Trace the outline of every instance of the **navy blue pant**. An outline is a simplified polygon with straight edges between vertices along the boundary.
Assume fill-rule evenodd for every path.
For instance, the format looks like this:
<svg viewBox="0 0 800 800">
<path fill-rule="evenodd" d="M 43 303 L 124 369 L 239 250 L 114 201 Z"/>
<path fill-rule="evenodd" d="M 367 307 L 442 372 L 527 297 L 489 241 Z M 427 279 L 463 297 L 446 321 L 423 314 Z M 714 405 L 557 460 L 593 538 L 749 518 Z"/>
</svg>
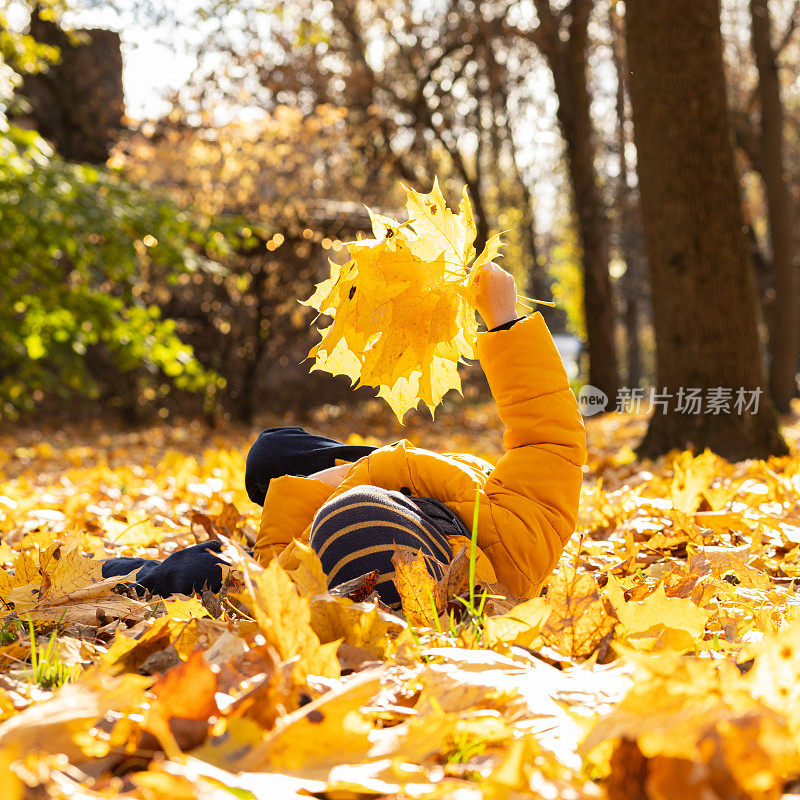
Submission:
<svg viewBox="0 0 800 800">
<path fill-rule="evenodd" d="M 102 565 L 102 578 L 125 575 L 138 568 L 133 586 L 141 596 L 146 591 L 165 597 L 178 593 L 188 595 L 201 592 L 205 587 L 214 592 L 219 592 L 222 582 L 222 561 L 215 556 L 221 549 L 221 542 L 215 540 L 206 542 L 180 550 L 162 561 L 150 559 L 125 557 L 108 559 Z"/>
</svg>

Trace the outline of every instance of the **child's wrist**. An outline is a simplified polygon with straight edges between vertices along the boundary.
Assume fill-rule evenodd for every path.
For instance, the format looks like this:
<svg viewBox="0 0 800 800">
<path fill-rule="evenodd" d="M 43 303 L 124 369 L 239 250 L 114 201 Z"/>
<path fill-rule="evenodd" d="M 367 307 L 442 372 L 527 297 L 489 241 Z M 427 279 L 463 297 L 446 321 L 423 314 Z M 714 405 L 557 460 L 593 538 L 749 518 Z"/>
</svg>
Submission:
<svg viewBox="0 0 800 800">
<path fill-rule="evenodd" d="M 518 318 L 516 310 L 516 305 L 512 308 L 508 309 L 492 314 L 488 314 L 485 320 L 488 329 L 490 330 L 506 324 Z"/>
</svg>

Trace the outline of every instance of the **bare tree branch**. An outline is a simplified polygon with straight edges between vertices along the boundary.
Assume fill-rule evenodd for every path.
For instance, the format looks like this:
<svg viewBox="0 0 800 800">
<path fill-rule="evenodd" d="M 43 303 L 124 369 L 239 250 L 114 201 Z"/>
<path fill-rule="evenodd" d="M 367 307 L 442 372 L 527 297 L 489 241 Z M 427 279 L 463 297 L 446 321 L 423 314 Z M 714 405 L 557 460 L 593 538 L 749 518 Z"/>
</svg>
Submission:
<svg viewBox="0 0 800 800">
<path fill-rule="evenodd" d="M 778 44 L 775 49 L 775 55 L 778 56 L 783 52 L 790 42 L 794 33 L 800 24 L 800 0 L 796 0 L 794 7 L 788 21 L 786 29 Z"/>
</svg>

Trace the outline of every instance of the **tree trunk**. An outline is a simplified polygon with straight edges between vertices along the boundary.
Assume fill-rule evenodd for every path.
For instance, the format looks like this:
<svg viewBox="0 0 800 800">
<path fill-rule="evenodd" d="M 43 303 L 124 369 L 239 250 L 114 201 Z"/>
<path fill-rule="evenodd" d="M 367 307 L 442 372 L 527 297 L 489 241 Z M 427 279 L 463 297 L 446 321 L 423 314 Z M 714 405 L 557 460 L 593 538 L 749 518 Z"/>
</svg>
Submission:
<svg viewBox="0 0 800 800">
<path fill-rule="evenodd" d="M 640 386 L 644 377 L 643 357 L 640 339 L 643 323 L 647 316 L 649 294 L 647 290 L 645 273 L 646 269 L 642 252 L 641 229 L 637 206 L 631 189 L 628 185 L 624 197 L 619 198 L 620 228 L 620 247 L 624 254 L 626 269 L 619 282 L 622 296 L 623 307 L 622 318 L 625 334 L 626 347 L 625 360 L 627 386 L 634 388 Z"/>
<path fill-rule="evenodd" d="M 122 75 L 123 65 L 119 33 L 98 29 L 75 31 L 88 39 L 85 43 L 73 43 L 69 36 L 55 23 L 42 18 L 35 12 L 31 16 L 30 33 L 37 42 L 58 46 L 60 54 L 59 60 L 43 72 L 27 75 L 23 83 L 23 91 L 30 101 L 30 114 L 37 130 L 54 144 L 55 148 L 66 160 L 104 164 L 123 127 L 124 103 Z"/>
<path fill-rule="evenodd" d="M 584 305 L 589 363 L 589 383 L 603 391 L 613 403 L 619 388 L 619 379 L 614 330 L 614 312 L 609 270 L 609 249 L 610 225 L 595 166 L 594 132 L 590 112 L 591 100 L 587 84 L 586 28 L 582 26 L 584 21 L 588 24 L 588 13 L 585 20 L 573 19 L 567 41 L 551 41 L 547 53 L 554 79 L 554 85 L 559 104 L 557 116 L 566 145 L 567 164 L 576 210 L 579 240 L 583 254 L 584 280 Z"/>
<path fill-rule="evenodd" d="M 719 0 L 627 0 L 626 35 L 634 135 L 637 150 L 643 233 L 649 268 L 656 339 L 657 387 L 669 396 L 666 412 L 656 409 L 639 450 L 641 456 L 656 457 L 673 448 L 709 448 L 731 460 L 787 453 L 787 447 L 779 432 L 774 406 L 763 391 L 764 379 L 759 350 L 753 271 L 748 255 L 735 170 L 723 67 Z M 680 392 L 698 388 L 702 402 L 699 410 L 681 403 Z M 711 398 L 732 392 L 727 411 Z M 745 402 L 759 400 L 748 407 L 734 405 L 739 390 Z"/>
<path fill-rule="evenodd" d="M 642 318 L 648 301 L 641 238 L 641 222 L 639 218 L 638 204 L 630 180 L 631 168 L 627 159 L 626 110 L 626 64 L 621 17 L 616 6 L 612 5 L 609 10 L 609 19 L 612 39 L 611 48 L 615 71 L 617 75 L 616 112 L 616 127 L 619 170 L 616 195 L 618 234 L 618 246 L 626 265 L 625 273 L 619 281 L 623 309 L 622 318 L 625 334 L 626 383 L 629 388 L 639 387 L 643 377 L 642 356 L 640 340 Z"/>
<path fill-rule="evenodd" d="M 790 400 L 797 395 L 797 383 L 798 357 L 800 353 L 800 275 L 794 257 L 791 202 L 784 174 L 784 140 L 783 131 L 784 115 L 776 57 L 771 38 L 771 23 L 767 0 L 749 0 L 752 20 L 752 46 L 759 74 L 757 90 L 761 109 L 761 120 L 759 141 L 761 173 L 768 210 L 768 219 L 775 293 L 770 330 L 770 359 L 769 382 L 770 394 L 779 412 L 790 412 Z"/>
<path fill-rule="evenodd" d="M 473 210 L 473 214 L 476 226 L 476 235 L 474 246 L 477 252 L 481 252 L 489 238 L 490 232 L 488 213 L 486 209 L 480 180 L 477 178 L 468 182 L 467 185 Z"/>
</svg>

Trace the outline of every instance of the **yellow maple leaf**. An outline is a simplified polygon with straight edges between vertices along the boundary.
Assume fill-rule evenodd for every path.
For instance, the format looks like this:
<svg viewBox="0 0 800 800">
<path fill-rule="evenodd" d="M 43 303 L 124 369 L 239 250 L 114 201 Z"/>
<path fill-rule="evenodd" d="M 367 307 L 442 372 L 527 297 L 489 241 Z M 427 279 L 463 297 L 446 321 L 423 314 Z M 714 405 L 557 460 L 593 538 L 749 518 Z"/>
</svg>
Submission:
<svg viewBox="0 0 800 800">
<path fill-rule="evenodd" d="M 150 655 L 172 646 L 180 657 L 186 658 L 194 651 L 200 638 L 198 627 L 199 618 L 193 617 L 175 618 L 166 615 L 146 621 L 146 626 L 136 639 L 118 631 L 107 653 L 102 655 L 100 661 L 110 673 L 115 674 L 132 670 L 138 670 Z"/>
<path fill-rule="evenodd" d="M 320 330 L 321 340 L 308 355 L 316 360 L 311 368 L 349 376 L 352 383 L 379 388 L 378 396 L 385 399 L 401 422 L 405 412 L 422 401 L 433 411 L 450 389 L 461 391 L 457 365 L 463 358 L 474 358 L 477 333 L 473 282 L 480 268 L 497 255 L 501 244 L 499 236 L 493 236 L 476 259 L 474 244 L 476 229 L 466 189 L 456 215 L 448 209 L 437 181 L 428 195 L 406 187 L 409 222 L 403 223 L 370 211 L 374 238 L 348 243 L 351 260 L 343 266 L 331 262 L 331 274 L 303 304 L 334 318 L 333 324 Z"/>
<path fill-rule="evenodd" d="M 339 641 L 322 644 L 310 624 L 311 613 L 308 599 L 299 597 L 292 581 L 277 561 L 273 560 L 266 569 L 252 574 L 245 572 L 245 581 L 249 591 L 238 598 L 252 605 L 255 617 L 262 632 L 277 651 L 282 660 L 288 660 L 300 655 L 293 670 L 293 678 L 301 685 L 309 675 L 336 678 L 340 678 L 340 669 L 336 654 Z"/>
<path fill-rule="evenodd" d="M 626 602 L 620 586 L 613 576 L 609 575 L 606 593 L 621 624 L 618 635 L 626 637 L 627 641 L 637 649 L 658 649 L 667 648 L 682 651 L 692 649 L 703 632 L 711 614 L 688 599 L 667 597 L 662 583 L 655 591 L 639 602 Z"/>
<path fill-rule="evenodd" d="M 0 572 L 0 596 L 5 604 L 6 603 L 8 594 L 14 589 L 21 586 L 41 580 L 38 570 L 38 566 L 30 553 L 26 552 L 21 552 L 17 556 L 13 566 L 13 571 L 5 571 Z"/>
<path fill-rule="evenodd" d="M 340 641 L 366 651 L 372 659 L 382 659 L 386 657 L 390 635 L 395 635 L 402 631 L 405 626 L 400 619 L 382 610 L 375 604 L 355 603 L 345 598 L 325 595 L 312 600 L 310 608 L 311 614 L 310 625 L 323 644 L 335 641 Z"/>
<path fill-rule="evenodd" d="M 290 773 L 302 769 L 304 777 L 327 777 L 333 767 L 345 763 L 359 763 L 365 759 L 371 747 L 369 736 L 372 729 L 371 719 L 360 709 L 381 689 L 381 674 L 379 670 L 369 670 L 338 686 L 292 714 L 283 717 L 278 725 L 262 742 L 243 757 L 237 768 L 244 771 L 264 770 Z"/>
<path fill-rule="evenodd" d="M 751 694 L 751 684 L 729 660 L 689 659 L 669 652 L 635 660 L 637 668 L 631 688 L 614 710 L 598 719 L 578 749 L 595 770 L 607 757 L 610 782 L 620 788 L 608 794 L 619 797 L 646 796 L 655 800 L 677 797 L 686 798 L 721 797 L 780 798 L 784 781 L 798 770 L 798 751 L 790 735 L 785 717 L 763 704 Z M 635 784 L 646 781 L 647 793 Z M 636 749 L 626 755 L 623 750 L 631 746 Z"/>
<path fill-rule="evenodd" d="M 410 624 L 421 627 L 433 627 L 445 605 L 439 593 L 439 587 L 435 578 L 430 574 L 426 565 L 426 556 L 420 551 L 415 551 L 410 547 L 398 546 L 392 559 L 392 563 L 395 567 L 395 582 L 406 618 Z"/>
<path fill-rule="evenodd" d="M 538 636 L 541 628 L 551 615 L 552 609 L 543 597 L 537 597 L 518 605 L 505 614 L 494 617 L 489 617 L 484 621 L 485 639 L 489 646 L 495 648 L 502 644 L 509 645 L 514 644 L 530 647 Z"/>
<path fill-rule="evenodd" d="M 608 612 L 595 579 L 590 574 L 577 572 L 573 566 L 564 563 L 549 585 L 546 602 L 552 611 L 540 631 L 545 642 L 560 652 L 573 658 L 589 656 L 596 650 L 604 638 L 613 630 L 615 622 Z"/>
<path fill-rule="evenodd" d="M 141 702 L 144 690 L 152 680 L 148 677 L 130 674 L 115 678 L 92 670 L 80 682 L 63 685 L 46 701 L 33 704 L 14 717 L 5 721 L 0 729 L 0 765 L 7 754 L 60 753 L 75 761 L 82 760 L 89 732 L 107 712 L 126 712 Z M 3 797 L 10 796 L 2 792 Z"/>
<path fill-rule="evenodd" d="M 747 675 L 753 696 L 758 698 L 776 710 L 784 713 L 788 720 L 796 741 L 800 742 L 800 662 L 800 623 L 794 622 L 776 633 L 768 633 L 761 642 L 753 645 L 754 658 L 754 666 Z"/>
<path fill-rule="evenodd" d="M 474 272 L 475 268 L 487 263 L 498 254 L 501 240 L 499 235 L 490 237 L 480 255 L 470 268 L 470 263 L 475 257 L 475 250 L 473 246 L 477 233 L 469 197 L 465 187 L 459 206 L 459 214 L 454 214 L 448 209 L 437 180 L 435 179 L 432 191 L 425 195 L 403 185 L 408 195 L 406 208 L 412 225 L 422 243 L 422 247 L 430 248 L 428 252 L 440 250 L 440 254 L 455 277 L 465 272 Z"/>
<path fill-rule="evenodd" d="M 287 555 L 285 561 L 282 565 L 289 576 L 294 583 L 298 593 L 302 597 L 311 597 L 328 592 L 327 580 L 319 558 L 315 551 L 309 545 L 299 541 L 295 541 L 294 546 Z"/>
<path fill-rule="evenodd" d="M 33 622 L 55 621 L 62 619 L 73 622 L 95 622 L 97 606 L 103 601 L 104 610 L 111 616 L 126 616 L 142 606 L 140 602 L 114 595 L 113 588 L 126 577 L 102 579 L 102 561 L 84 557 L 76 547 L 63 555 L 61 544 L 55 543 L 38 553 L 39 566 L 30 554 L 23 553 L 16 559 L 14 575 L 2 574 L 0 578 L 0 598 L 4 608 L 20 616 L 30 617 Z"/>
<path fill-rule="evenodd" d="M 712 478 L 719 472 L 718 459 L 712 452 L 707 449 L 695 458 L 688 452 L 681 453 L 675 460 L 673 464 L 674 477 L 669 488 L 669 496 L 675 508 L 690 513 L 696 511 L 702 502 L 704 495 L 709 489 Z"/>
</svg>

